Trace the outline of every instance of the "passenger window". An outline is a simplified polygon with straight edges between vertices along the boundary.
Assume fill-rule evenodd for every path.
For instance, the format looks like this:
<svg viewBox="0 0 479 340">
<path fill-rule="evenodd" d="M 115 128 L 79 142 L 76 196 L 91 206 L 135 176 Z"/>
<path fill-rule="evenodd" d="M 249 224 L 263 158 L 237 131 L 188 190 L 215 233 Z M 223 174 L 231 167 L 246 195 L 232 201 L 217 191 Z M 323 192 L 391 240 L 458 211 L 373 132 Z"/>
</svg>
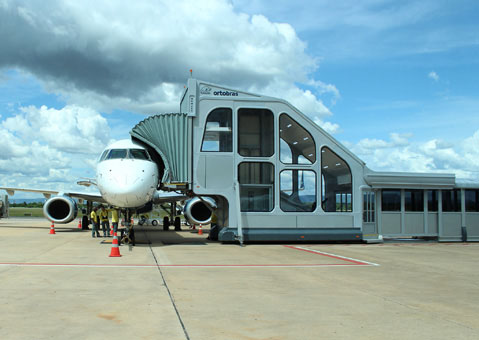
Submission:
<svg viewBox="0 0 479 340">
<path fill-rule="evenodd" d="M 240 163 L 238 169 L 238 178 L 240 186 L 240 191 L 241 211 L 248 212 L 268 212 L 273 210 L 274 204 L 274 164 L 258 162 L 248 162 L 246 163 Z"/>
<path fill-rule="evenodd" d="M 127 157 L 127 150 L 125 149 L 111 149 L 107 157 L 107 159 L 122 159 Z"/>
<path fill-rule="evenodd" d="M 262 109 L 240 109 L 238 112 L 238 128 L 239 132 L 238 141 L 238 151 L 241 156 L 246 157 L 271 157 L 274 153 L 274 121 L 273 114 L 270 110 Z"/>
<path fill-rule="evenodd" d="M 322 207 L 325 212 L 352 212 L 352 178 L 351 171 L 348 164 L 327 147 L 322 147 L 321 152 L 322 188 Z"/>
<path fill-rule="evenodd" d="M 144 160 L 149 160 L 149 157 L 147 152 L 145 151 L 147 150 L 139 149 L 130 149 L 129 151 L 130 155 L 130 158 Z"/>
<path fill-rule="evenodd" d="M 280 205 L 282 211 L 289 212 L 313 212 L 316 208 L 316 176 L 314 171 L 298 170 L 286 170 L 281 172 L 280 177 L 280 185 L 281 189 L 280 196 Z"/>
<path fill-rule="evenodd" d="M 201 150 L 201 151 L 214 152 L 232 152 L 232 110 L 229 108 L 219 108 L 212 111 L 208 116 L 205 128 Z"/>
<path fill-rule="evenodd" d="M 316 160 L 315 142 L 311 134 L 294 120 L 286 114 L 281 114 L 279 121 L 280 131 L 280 159 L 283 164 L 313 164 Z"/>
</svg>

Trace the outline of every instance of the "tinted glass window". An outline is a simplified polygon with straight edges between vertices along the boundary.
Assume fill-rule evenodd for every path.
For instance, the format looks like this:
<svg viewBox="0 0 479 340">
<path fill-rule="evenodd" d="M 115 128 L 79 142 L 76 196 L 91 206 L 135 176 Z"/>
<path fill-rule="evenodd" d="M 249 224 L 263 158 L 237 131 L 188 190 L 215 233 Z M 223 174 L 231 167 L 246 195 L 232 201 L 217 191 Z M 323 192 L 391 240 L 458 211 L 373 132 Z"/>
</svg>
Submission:
<svg viewBox="0 0 479 340">
<path fill-rule="evenodd" d="M 433 212 L 437 212 L 438 210 L 438 192 L 435 190 L 430 190 L 427 192 L 428 198 L 428 211 Z"/>
<path fill-rule="evenodd" d="M 232 110 L 229 108 L 219 108 L 212 111 L 208 116 L 204 133 L 201 151 L 220 152 L 232 152 Z"/>
<path fill-rule="evenodd" d="M 382 204 L 382 211 L 401 211 L 401 194 L 400 190 L 382 190 L 382 196 L 381 194 Z"/>
<path fill-rule="evenodd" d="M 111 149 L 107 156 L 107 159 L 122 159 L 127 157 L 127 150 L 125 149 Z"/>
<path fill-rule="evenodd" d="M 321 152 L 322 189 L 322 207 L 325 212 L 348 212 L 352 211 L 352 177 L 350 168 L 346 162 L 327 147 L 322 147 Z"/>
<path fill-rule="evenodd" d="M 283 211 L 290 212 L 313 212 L 316 208 L 316 175 L 314 171 L 296 170 L 286 170 L 281 172 L 280 177 L 280 206 Z"/>
<path fill-rule="evenodd" d="M 466 190 L 465 190 L 466 210 L 468 212 L 479 212 L 479 190 L 475 189 L 474 190 L 470 189 Z"/>
<path fill-rule="evenodd" d="M 250 212 L 265 212 L 273 210 L 274 204 L 274 167 L 271 163 L 253 162 L 248 162 L 246 163 L 240 163 L 238 169 L 238 177 L 240 188 L 241 211 Z"/>
<path fill-rule="evenodd" d="M 424 211 L 424 197 L 423 190 L 405 190 L 405 211 L 409 211 L 416 212 Z"/>
<path fill-rule="evenodd" d="M 149 157 L 147 152 L 145 151 L 147 150 L 139 149 L 131 149 L 129 150 L 130 156 L 130 158 L 137 159 L 145 160 L 149 160 Z"/>
<path fill-rule="evenodd" d="M 238 129 L 239 133 L 238 140 L 238 151 L 241 156 L 246 157 L 269 157 L 273 155 L 274 151 L 274 123 L 273 114 L 271 111 L 264 109 L 240 109 L 238 112 Z"/>
<path fill-rule="evenodd" d="M 442 210 L 445 212 L 460 212 L 461 210 L 461 205 L 460 190 L 454 189 L 456 190 L 443 190 L 442 193 Z"/>
<path fill-rule="evenodd" d="M 102 154 L 99 161 L 101 162 L 101 161 L 105 160 L 108 154 L 108 152 L 111 150 L 105 150 Z"/>
<path fill-rule="evenodd" d="M 282 163 L 289 164 L 313 164 L 316 160 L 316 153 L 314 140 L 310 133 L 290 117 L 286 114 L 281 114 L 279 122 L 280 126 L 280 159 Z"/>
</svg>

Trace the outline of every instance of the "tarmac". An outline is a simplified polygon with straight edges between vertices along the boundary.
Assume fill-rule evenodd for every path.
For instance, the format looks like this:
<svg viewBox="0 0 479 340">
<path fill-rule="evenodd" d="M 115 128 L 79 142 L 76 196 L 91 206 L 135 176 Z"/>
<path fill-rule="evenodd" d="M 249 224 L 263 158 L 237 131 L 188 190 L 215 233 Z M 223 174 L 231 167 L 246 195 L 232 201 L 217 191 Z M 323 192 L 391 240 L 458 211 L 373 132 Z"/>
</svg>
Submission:
<svg viewBox="0 0 479 340">
<path fill-rule="evenodd" d="M 201 236 L 185 227 L 180 232 L 162 231 L 162 227 L 139 227 L 136 232 L 137 246 L 120 245 L 121 257 L 109 257 L 112 238 L 92 238 L 90 232 L 77 229 L 78 221 L 55 227 L 56 235 L 49 235 L 50 224 L 47 220 L 31 218 L 0 219 L 0 339 L 262 339 L 266 340 L 299 339 L 479 339 L 479 243 L 398 242 L 393 241 L 382 244 L 248 244 L 244 247 L 234 244 L 223 244 L 206 240 L 207 233 Z"/>
</svg>

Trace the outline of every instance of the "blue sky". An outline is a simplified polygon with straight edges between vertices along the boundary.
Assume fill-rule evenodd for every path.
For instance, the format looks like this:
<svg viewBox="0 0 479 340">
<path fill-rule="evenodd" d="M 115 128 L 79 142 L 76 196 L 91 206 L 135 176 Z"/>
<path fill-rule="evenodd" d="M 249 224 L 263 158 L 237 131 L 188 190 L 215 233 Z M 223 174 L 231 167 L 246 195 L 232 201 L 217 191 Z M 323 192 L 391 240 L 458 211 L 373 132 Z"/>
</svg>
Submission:
<svg viewBox="0 0 479 340">
<path fill-rule="evenodd" d="M 372 0 L 358 1 L 246 1 L 241 0 L 167 1 L 116 1 L 113 6 L 104 1 L 65 2 L 50 0 L 41 3 L 10 0 L 0 0 L 0 136 L 3 145 L 0 151 L 0 186 L 18 186 L 51 189 L 80 190 L 74 183 L 80 177 L 93 177 L 95 158 L 109 142 L 127 137 L 130 129 L 149 114 L 178 111 L 179 97 L 191 67 L 198 78 L 242 89 L 287 99 L 357 154 L 372 170 L 455 173 L 458 178 L 479 182 L 479 2 L 462 0 L 452 2 L 439 0 L 405 1 Z"/>
</svg>

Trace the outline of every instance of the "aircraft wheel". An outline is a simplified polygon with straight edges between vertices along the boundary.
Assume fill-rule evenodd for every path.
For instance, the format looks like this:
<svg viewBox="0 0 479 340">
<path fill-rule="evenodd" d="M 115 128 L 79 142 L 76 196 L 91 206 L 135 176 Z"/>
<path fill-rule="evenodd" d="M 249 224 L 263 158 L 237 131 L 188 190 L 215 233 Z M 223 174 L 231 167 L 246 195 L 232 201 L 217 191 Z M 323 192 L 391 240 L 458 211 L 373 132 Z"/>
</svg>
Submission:
<svg viewBox="0 0 479 340">
<path fill-rule="evenodd" d="M 176 217 L 174 221 L 175 231 L 181 231 L 181 221 L 180 217 Z"/>
<path fill-rule="evenodd" d="M 170 223 L 168 215 L 167 217 L 166 215 L 163 219 L 163 229 L 164 231 L 168 231 L 169 229 Z"/>
</svg>

